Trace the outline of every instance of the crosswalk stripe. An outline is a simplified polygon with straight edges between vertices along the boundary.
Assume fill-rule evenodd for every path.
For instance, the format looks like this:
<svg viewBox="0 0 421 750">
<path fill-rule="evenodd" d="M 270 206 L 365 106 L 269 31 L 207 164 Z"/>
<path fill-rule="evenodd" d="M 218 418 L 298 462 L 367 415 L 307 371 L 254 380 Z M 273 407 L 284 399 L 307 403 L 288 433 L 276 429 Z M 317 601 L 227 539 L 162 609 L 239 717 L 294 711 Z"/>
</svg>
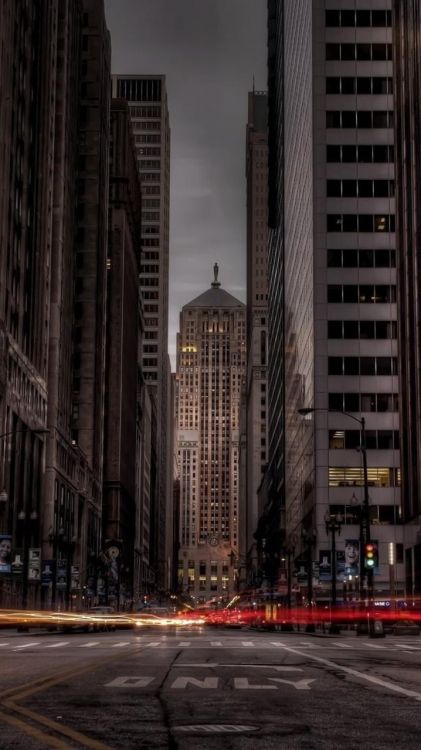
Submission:
<svg viewBox="0 0 421 750">
<path fill-rule="evenodd" d="M 40 642 L 33 642 L 25 644 L 18 646 L 17 646 L 13 649 L 14 651 L 26 649 L 31 647 L 39 645 Z"/>
<path fill-rule="evenodd" d="M 9 645 L 9 642 L 2 642 L 4 643 L 0 643 L 0 647 L 7 646 Z"/>
<path fill-rule="evenodd" d="M 87 642 L 89 643 L 82 644 L 78 647 L 88 648 L 93 647 L 99 644 L 99 642 Z"/>
<path fill-rule="evenodd" d="M 385 650 L 387 647 L 382 645 L 369 643 L 364 643 L 363 645 L 366 647 L 377 649 Z"/>
<path fill-rule="evenodd" d="M 47 645 L 46 648 L 57 648 L 65 646 L 69 644 L 69 642 L 64 642 L 60 641 L 62 642 L 58 642 L 51 644 Z"/>
<path fill-rule="evenodd" d="M 353 647 L 353 646 L 347 644 L 336 642 L 335 642 L 332 644 L 341 648 L 350 649 L 354 648 Z"/>
<path fill-rule="evenodd" d="M 147 647 L 159 647 L 161 644 L 160 640 L 159 642 L 153 642 L 145 643 L 144 646 Z"/>
<path fill-rule="evenodd" d="M 210 644 L 213 647 L 222 647 L 222 645 L 223 645 L 221 641 L 211 641 Z"/>
<path fill-rule="evenodd" d="M 113 644 L 112 648 L 113 647 L 123 647 L 130 644 L 128 643 L 130 642 L 120 642 Z"/>
<path fill-rule="evenodd" d="M 411 650 L 421 650 L 421 647 L 415 646 L 414 646 L 411 644 L 406 644 L 396 643 L 395 646 L 399 648 Z"/>
<path fill-rule="evenodd" d="M 191 644 L 191 642 L 189 641 L 181 641 L 178 643 L 178 647 L 189 647 Z"/>
<path fill-rule="evenodd" d="M 250 641 L 242 641 L 242 646 L 247 647 L 254 647 L 254 642 Z"/>
</svg>

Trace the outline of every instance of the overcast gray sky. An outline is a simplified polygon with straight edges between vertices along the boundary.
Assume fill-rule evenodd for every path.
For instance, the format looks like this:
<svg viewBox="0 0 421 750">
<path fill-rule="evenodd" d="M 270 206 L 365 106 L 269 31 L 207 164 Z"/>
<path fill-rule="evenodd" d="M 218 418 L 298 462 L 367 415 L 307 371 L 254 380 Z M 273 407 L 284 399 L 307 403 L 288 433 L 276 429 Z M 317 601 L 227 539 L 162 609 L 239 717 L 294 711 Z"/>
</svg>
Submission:
<svg viewBox="0 0 421 750">
<path fill-rule="evenodd" d="M 220 265 L 220 279 L 224 288 L 245 302 L 246 265 L 245 260 L 246 223 L 245 204 L 245 129 L 247 117 L 247 92 L 252 89 L 254 75 L 256 90 L 266 89 L 266 0 L 105 0 L 108 26 L 111 32 L 113 73 L 165 74 L 167 79 L 171 134 L 170 302 L 169 349 L 174 370 L 175 339 L 180 308 L 208 287 L 213 277 L 212 266 L 216 260 Z"/>
</svg>

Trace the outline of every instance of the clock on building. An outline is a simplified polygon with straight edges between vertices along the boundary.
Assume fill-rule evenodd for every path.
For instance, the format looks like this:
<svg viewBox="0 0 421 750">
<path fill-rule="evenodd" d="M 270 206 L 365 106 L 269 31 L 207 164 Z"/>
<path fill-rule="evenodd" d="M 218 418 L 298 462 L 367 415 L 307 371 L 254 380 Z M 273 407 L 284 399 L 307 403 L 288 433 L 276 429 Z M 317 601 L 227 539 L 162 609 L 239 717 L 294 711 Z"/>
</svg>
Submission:
<svg viewBox="0 0 421 750">
<path fill-rule="evenodd" d="M 214 535 L 210 535 L 208 540 L 210 545 L 213 546 L 217 546 L 219 541 L 218 538 L 218 536 Z"/>
</svg>

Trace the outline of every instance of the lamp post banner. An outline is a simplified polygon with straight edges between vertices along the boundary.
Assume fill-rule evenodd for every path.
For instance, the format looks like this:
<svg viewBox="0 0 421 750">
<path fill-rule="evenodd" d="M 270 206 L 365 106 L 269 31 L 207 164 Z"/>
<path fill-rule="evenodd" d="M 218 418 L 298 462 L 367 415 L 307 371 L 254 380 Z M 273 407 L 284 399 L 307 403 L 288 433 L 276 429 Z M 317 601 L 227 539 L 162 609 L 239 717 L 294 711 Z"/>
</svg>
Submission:
<svg viewBox="0 0 421 750">
<path fill-rule="evenodd" d="M 0 574 L 11 574 L 12 554 L 12 536 L 3 534 L 0 537 Z"/>
<path fill-rule="evenodd" d="M 53 579 L 55 571 L 55 560 L 43 560 L 42 564 L 41 575 L 41 586 L 48 586 L 53 583 Z"/>
<path fill-rule="evenodd" d="M 360 544 L 358 539 L 345 539 L 345 574 L 355 576 L 359 575 L 360 548 Z"/>
<path fill-rule="evenodd" d="M 331 550 L 319 550 L 319 581 L 330 581 L 332 576 L 331 554 Z"/>
<path fill-rule="evenodd" d="M 41 573 L 41 548 L 29 548 L 28 573 L 28 580 L 33 581 L 40 581 Z"/>
</svg>

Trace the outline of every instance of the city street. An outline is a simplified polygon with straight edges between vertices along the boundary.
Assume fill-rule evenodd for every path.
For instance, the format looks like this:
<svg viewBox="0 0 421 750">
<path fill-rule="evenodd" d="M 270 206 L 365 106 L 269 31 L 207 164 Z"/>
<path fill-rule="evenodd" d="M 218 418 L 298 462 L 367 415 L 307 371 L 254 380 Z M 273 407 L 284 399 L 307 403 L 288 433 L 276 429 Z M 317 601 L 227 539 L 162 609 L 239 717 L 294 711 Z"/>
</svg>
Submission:
<svg viewBox="0 0 421 750">
<path fill-rule="evenodd" d="M 2 632 L 0 638 L 2 689 L 0 716 L 2 749 L 40 748 L 149 748 L 212 750 L 217 748 L 266 749 L 291 748 L 322 749 L 372 747 L 378 750 L 405 745 L 406 750 L 418 748 L 421 728 L 421 641 L 417 637 L 389 637 L 377 640 L 349 633 L 336 636 L 303 633 L 259 632 L 251 630 L 202 629 L 158 630 L 147 630 L 141 635 L 131 631 L 94 634 L 59 634 Z"/>
</svg>

